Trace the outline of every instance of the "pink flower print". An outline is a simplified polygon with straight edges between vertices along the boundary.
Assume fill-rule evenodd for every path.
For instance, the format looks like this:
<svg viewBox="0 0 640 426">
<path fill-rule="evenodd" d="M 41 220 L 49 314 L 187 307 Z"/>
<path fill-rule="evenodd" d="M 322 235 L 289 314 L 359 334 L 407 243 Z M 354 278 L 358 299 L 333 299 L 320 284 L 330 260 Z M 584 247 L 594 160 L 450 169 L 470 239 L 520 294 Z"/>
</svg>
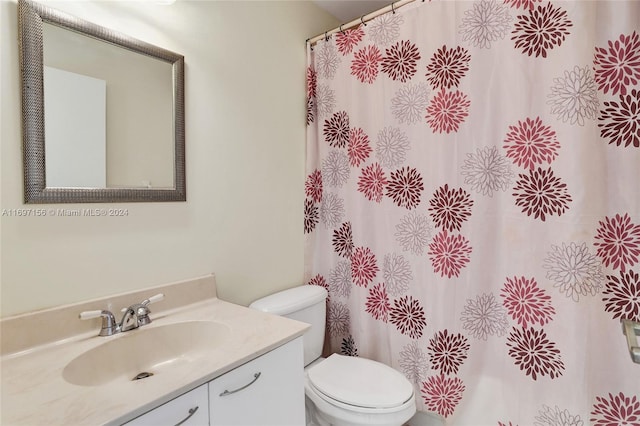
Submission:
<svg viewBox="0 0 640 426">
<path fill-rule="evenodd" d="M 391 100 L 391 109 L 395 117 L 401 123 L 414 124 L 420 122 L 422 115 L 428 104 L 428 96 L 429 92 L 427 83 L 418 83 L 405 85 L 399 88 L 395 95 Z"/>
<path fill-rule="evenodd" d="M 314 204 L 312 200 L 306 199 L 304 206 L 304 233 L 308 233 L 312 232 L 315 228 L 319 221 L 319 211 L 318 207 Z"/>
<path fill-rule="evenodd" d="M 380 51 L 377 46 L 373 45 L 366 46 L 354 54 L 354 58 L 351 64 L 351 74 L 355 76 L 361 83 L 373 83 L 377 77 L 379 70 L 379 65 L 382 60 L 382 56 Z"/>
<path fill-rule="evenodd" d="M 365 31 L 367 36 L 372 40 L 374 44 L 381 46 L 387 46 L 396 40 L 397 40 L 400 32 L 400 27 L 404 21 L 403 15 L 401 14 L 386 13 L 378 16 L 367 23 L 367 26 Z"/>
<path fill-rule="evenodd" d="M 396 240 L 404 251 L 410 251 L 416 255 L 422 255 L 425 247 L 431 238 L 433 229 L 428 220 L 427 216 L 419 214 L 414 211 L 402 218 L 400 222 L 395 227 L 396 231 L 394 235 Z"/>
<path fill-rule="evenodd" d="M 349 117 L 345 111 L 336 112 L 330 119 L 325 120 L 325 122 L 323 130 L 325 139 L 331 147 L 342 148 L 346 147 L 349 137 L 350 132 L 349 123 Z"/>
<path fill-rule="evenodd" d="M 613 41 L 608 41 L 608 48 L 599 47 L 595 47 L 594 63 L 595 79 L 599 89 L 606 94 L 610 91 L 614 95 L 619 93 L 623 95 L 627 94 L 627 87 L 637 85 L 640 78 L 640 36 L 635 30 L 632 34 L 628 35 L 621 34 L 617 40 Z"/>
<path fill-rule="evenodd" d="M 429 203 L 430 207 L 428 209 L 435 225 L 449 231 L 460 231 L 463 222 L 467 220 L 471 214 L 471 209 L 474 201 L 470 199 L 470 195 L 463 188 L 454 189 L 450 189 L 446 183 L 444 186 L 437 189 Z"/>
<path fill-rule="evenodd" d="M 384 256 L 383 265 L 383 275 L 386 289 L 388 293 L 394 296 L 398 296 L 405 293 L 409 290 L 409 285 L 413 277 L 410 262 L 405 259 L 402 255 L 395 253 L 391 253 Z"/>
<path fill-rule="evenodd" d="M 419 341 L 413 341 L 405 346 L 399 355 L 399 364 L 405 376 L 414 384 L 418 384 L 425 378 L 429 368 L 426 356 L 422 350 Z"/>
<path fill-rule="evenodd" d="M 555 133 L 550 127 L 543 124 L 538 116 L 534 119 L 526 118 L 524 122 L 518 121 L 517 126 L 509 126 L 509 130 L 503 145 L 507 152 L 507 157 L 512 159 L 515 165 L 532 170 L 537 166 L 545 162 L 550 163 L 558 156 L 557 152 L 560 146 Z"/>
<path fill-rule="evenodd" d="M 459 30 L 463 41 L 469 41 L 474 47 L 486 48 L 490 48 L 493 42 L 504 39 L 505 36 L 511 28 L 512 17 L 507 6 L 500 4 L 494 0 L 482 0 L 478 2 L 473 2 L 473 7 L 465 12 Z"/>
<path fill-rule="evenodd" d="M 342 187 L 348 180 L 350 173 L 349 160 L 348 156 L 343 150 L 334 149 L 330 151 L 322 161 L 322 168 L 321 172 L 323 177 L 323 182 L 327 184 L 330 187 Z"/>
<path fill-rule="evenodd" d="M 352 52 L 353 48 L 364 38 L 364 33 L 360 26 L 352 29 L 348 29 L 344 31 L 338 32 L 335 37 L 336 45 L 339 51 L 342 55 L 346 55 Z"/>
<path fill-rule="evenodd" d="M 316 70 L 319 76 L 328 79 L 333 79 L 335 75 L 341 60 L 337 53 L 336 48 L 332 41 L 326 42 L 322 41 L 317 44 L 316 51 Z"/>
<path fill-rule="evenodd" d="M 487 196 L 492 197 L 494 192 L 501 191 L 505 191 L 512 186 L 514 174 L 508 161 L 505 157 L 501 155 L 495 146 L 491 146 L 477 149 L 475 154 L 471 153 L 466 154 L 467 158 L 464 163 L 461 174 L 465 176 L 464 183 L 470 185 L 473 190 Z"/>
<path fill-rule="evenodd" d="M 562 410 L 557 405 L 553 408 L 543 404 L 543 408 L 539 410 L 538 415 L 534 418 L 538 421 L 534 423 L 537 426 L 585 426 L 580 416 L 571 414 L 567 409 Z"/>
<path fill-rule="evenodd" d="M 640 322 L 640 281 L 639 274 L 631 270 L 627 272 L 620 272 L 620 277 L 612 276 L 607 276 L 608 281 L 603 292 L 606 312 L 613 313 L 613 319 L 625 319 L 633 321 Z"/>
<path fill-rule="evenodd" d="M 449 235 L 445 229 L 435 236 L 429 246 L 428 255 L 431 261 L 435 273 L 440 273 L 440 276 L 450 278 L 454 276 L 458 277 L 462 268 L 469 262 L 469 256 L 472 250 L 467 239 L 461 235 Z"/>
<path fill-rule="evenodd" d="M 569 29 L 572 25 L 565 11 L 558 7 L 554 7 L 550 2 L 545 6 L 539 5 L 538 7 L 529 11 L 528 15 L 518 15 L 519 21 L 515 24 L 515 28 L 511 39 L 515 41 L 515 47 L 522 49 L 523 53 L 536 57 L 540 56 L 547 58 L 547 51 L 561 45 L 569 33 Z"/>
<path fill-rule="evenodd" d="M 335 91 L 331 89 L 328 85 L 322 84 L 318 86 L 316 98 L 314 100 L 316 105 L 312 105 L 313 110 L 317 113 L 318 117 L 324 117 L 330 115 L 334 110 L 336 102 L 335 96 Z"/>
<path fill-rule="evenodd" d="M 453 87 L 458 87 L 460 81 L 469 70 L 470 55 L 466 49 L 460 46 L 448 49 L 446 45 L 443 45 L 442 48 L 438 49 L 431 59 L 427 67 L 427 79 L 434 89 L 449 89 Z"/>
<path fill-rule="evenodd" d="M 553 80 L 554 84 L 551 88 L 551 92 L 548 96 L 547 104 L 551 105 L 550 112 L 555 115 L 564 122 L 568 122 L 571 124 L 585 125 L 585 119 L 595 119 L 597 114 L 599 103 L 597 91 L 595 82 L 591 75 L 591 71 L 588 66 L 582 67 L 576 66 L 571 70 L 564 71 L 564 75 Z"/>
<path fill-rule="evenodd" d="M 626 212 L 623 216 L 616 214 L 614 218 L 605 217 L 604 221 L 600 221 L 595 238 L 594 245 L 597 249 L 596 253 L 606 267 L 610 266 L 614 269 L 620 269 L 623 273 L 629 265 L 630 268 L 638 262 L 640 254 L 640 225 L 632 223 L 629 215 Z"/>
<path fill-rule="evenodd" d="M 417 339 L 421 337 L 423 333 L 423 329 L 426 325 L 426 321 L 424 309 L 418 300 L 410 296 L 407 296 L 394 300 L 394 303 L 390 310 L 390 322 L 395 325 L 398 330 L 403 334 L 407 335 L 412 338 Z"/>
<path fill-rule="evenodd" d="M 532 328 L 525 328 L 519 329 L 514 327 L 507 340 L 507 347 L 509 347 L 509 354 L 514 360 L 515 365 L 519 367 L 523 371 L 534 380 L 537 380 L 538 376 L 548 376 L 553 379 L 562 375 L 565 368 L 561 358 L 560 352 L 556 347 L 555 343 L 550 341 L 543 330 L 536 330 Z"/>
<path fill-rule="evenodd" d="M 421 394 L 426 405 L 429 410 L 436 412 L 444 417 L 448 417 L 452 414 L 462 398 L 465 388 L 462 380 L 457 377 L 450 378 L 442 374 L 429 377 L 422 385 Z"/>
<path fill-rule="evenodd" d="M 620 95 L 618 102 L 614 101 L 603 101 L 604 109 L 600 111 L 598 127 L 600 128 L 600 137 L 609 139 L 609 144 L 614 144 L 618 146 L 626 146 L 640 147 L 640 90 L 633 89 L 626 95 Z"/>
<path fill-rule="evenodd" d="M 311 174 L 307 176 L 305 183 L 305 193 L 307 197 L 311 198 L 314 202 L 319 203 L 322 199 L 323 188 L 322 177 L 320 170 L 314 170 Z"/>
<path fill-rule="evenodd" d="M 446 92 L 442 88 L 432 99 L 428 105 L 426 119 L 433 132 L 445 133 L 457 132 L 461 123 L 463 123 L 465 119 L 469 114 L 470 101 L 465 94 L 457 90 L 454 92 Z"/>
<path fill-rule="evenodd" d="M 410 210 L 418 206 L 420 202 L 421 194 L 424 189 L 423 180 L 419 172 L 415 168 L 405 167 L 391 173 L 390 179 L 386 189 L 386 195 L 392 198 L 395 204 L 400 207 L 404 207 Z"/>
<path fill-rule="evenodd" d="M 313 68 L 311 67 L 307 67 L 307 98 L 312 98 L 316 97 L 317 89 L 317 74 Z"/>
<path fill-rule="evenodd" d="M 359 286 L 366 287 L 375 277 L 379 270 L 374 253 L 369 248 L 363 247 L 359 247 L 355 249 L 351 258 L 351 272 L 354 283 Z"/>
<path fill-rule="evenodd" d="M 354 247 L 352 235 L 352 229 L 351 222 L 346 222 L 338 229 L 334 230 L 333 235 L 332 243 L 333 243 L 334 250 L 338 255 L 346 258 L 350 258 Z"/>
<path fill-rule="evenodd" d="M 458 333 L 456 334 L 450 333 L 446 329 L 436 333 L 433 338 L 429 340 L 428 349 L 429 353 L 429 357 L 432 369 L 438 370 L 443 374 L 457 374 L 459 368 L 467 358 L 467 354 L 470 347 L 467 338 Z"/>
<path fill-rule="evenodd" d="M 350 130 L 348 146 L 348 151 L 349 161 L 351 166 L 358 167 L 361 163 L 367 159 L 372 152 L 372 148 L 370 147 L 368 135 L 364 133 L 363 129 L 359 128 L 354 128 Z"/>
<path fill-rule="evenodd" d="M 358 191 L 364 194 L 367 199 L 373 201 L 380 203 L 382 199 L 385 187 L 388 183 L 383 170 L 379 163 L 373 163 L 363 169 L 358 180 Z"/>
<path fill-rule="evenodd" d="M 406 151 L 410 149 L 410 143 L 408 138 L 402 130 L 396 127 L 386 127 L 378 132 L 378 137 L 376 145 L 376 156 L 383 167 L 390 168 L 395 168 L 399 166 L 405 161 L 406 155 Z"/>
<path fill-rule="evenodd" d="M 596 396 L 596 401 L 592 409 L 590 422 L 595 426 L 619 426 L 623 425 L 636 426 L 640 426 L 640 400 L 636 395 L 626 396 L 622 391 L 616 395 L 608 394 L 608 398 L 606 397 Z"/>
<path fill-rule="evenodd" d="M 307 127 L 315 121 L 315 114 L 317 111 L 317 107 L 315 102 L 313 98 L 308 98 L 307 101 Z"/>
<path fill-rule="evenodd" d="M 417 46 L 406 39 L 397 43 L 389 48 L 386 49 L 385 56 L 382 62 L 382 71 L 387 74 L 394 80 L 405 82 L 410 80 L 416 72 L 416 67 L 417 61 L 421 58 Z"/>
<path fill-rule="evenodd" d="M 328 304 L 327 315 L 327 331 L 330 337 L 338 337 L 349 333 L 350 325 L 350 312 L 348 306 L 342 303 L 333 301 Z"/>
<path fill-rule="evenodd" d="M 463 329 L 467 330 L 473 337 L 487 341 L 488 335 L 494 335 L 503 336 L 506 332 L 509 324 L 505 309 L 496 300 L 494 295 L 490 293 L 477 296 L 475 300 L 468 298 L 460 319 L 463 324 Z"/>
<path fill-rule="evenodd" d="M 596 256 L 590 253 L 586 243 L 578 244 L 572 242 L 568 244 L 562 243 L 561 246 L 552 245 L 552 248 L 544 262 L 544 268 L 549 269 L 545 277 L 555 283 L 552 284 L 568 297 L 572 298 L 575 302 L 579 301 L 580 296 L 595 295 L 600 291 L 604 277 L 601 263 Z"/>
<path fill-rule="evenodd" d="M 540 325 L 544 325 L 550 321 L 555 312 L 554 308 L 551 305 L 551 298 L 544 289 L 540 288 L 534 278 L 528 279 L 524 277 L 507 278 L 500 294 L 503 299 L 503 304 L 507 309 L 509 314 L 517 323 L 523 327 L 527 327 L 536 323 Z"/>
<path fill-rule="evenodd" d="M 381 283 L 369 289 L 369 294 L 366 300 L 365 307 L 366 305 L 366 312 L 372 315 L 374 319 L 384 321 L 382 322 L 387 322 L 390 308 L 389 298 L 383 283 Z"/>
<path fill-rule="evenodd" d="M 545 170 L 538 168 L 539 169 L 529 171 L 529 174 L 519 174 L 519 178 L 514 189 L 513 196 L 516 197 L 516 206 L 521 207 L 523 213 L 545 222 L 547 216 L 554 214 L 560 216 L 568 209 L 568 204 L 573 200 L 569 194 L 565 183 L 559 178 L 555 176 L 550 168 Z"/>
<path fill-rule="evenodd" d="M 337 264 L 329 272 L 328 282 L 330 294 L 335 295 L 333 294 L 343 297 L 349 297 L 353 286 L 351 272 L 351 263 L 348 261 L 344 261 L 338 260 Z"/>
<path fill-rule="evenodd" d="M 344 200 L 334 193 L 328 193 L 324 195 L 321 203 L 319 209 L 320 220 L 327 228 L 334 227 L 341 222 L 345 214 L 344 207 Z"/>
</svg>

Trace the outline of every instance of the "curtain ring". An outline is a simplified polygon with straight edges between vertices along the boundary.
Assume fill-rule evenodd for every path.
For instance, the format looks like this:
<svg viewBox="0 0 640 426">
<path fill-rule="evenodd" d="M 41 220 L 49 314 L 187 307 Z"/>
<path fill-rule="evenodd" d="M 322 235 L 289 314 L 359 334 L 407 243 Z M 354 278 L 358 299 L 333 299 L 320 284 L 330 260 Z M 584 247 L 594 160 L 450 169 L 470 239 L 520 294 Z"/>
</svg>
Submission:
<svg viewBox="0 0 640 426">
<path fill-rule="evenodd" d="M 361 21 L 362 25 L 366 26 L 367 25 L 363 18 L 364 16 L 363 14 L 361 17 Z"/>
<path fill-rule="evenodd" d="M 343 28 L 342 30 L 343 24 L 341 24 L 339 28 L 340 33 L 343 33 Z"/>
<path fill-rule="evenodd" d="M 326 43 L 329 39 L 327 34 L 329 32 L 327 31 L 326 31 L 325 34 L 325 41 Z"/>
<path fill-rule="evenodd" d="M 397 13 L 395 11 L 395 2 L 393 2 L 392 4 L 391 2 L 392 12 L 393 14 Z"/>
</svg>

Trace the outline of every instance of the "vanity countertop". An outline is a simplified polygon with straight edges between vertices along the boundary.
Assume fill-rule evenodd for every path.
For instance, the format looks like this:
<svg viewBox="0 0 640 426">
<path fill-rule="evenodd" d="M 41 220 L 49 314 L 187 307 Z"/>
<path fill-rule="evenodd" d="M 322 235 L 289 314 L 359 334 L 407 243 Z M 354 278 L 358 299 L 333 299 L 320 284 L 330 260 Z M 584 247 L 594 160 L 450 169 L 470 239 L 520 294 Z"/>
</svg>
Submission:
<svg viewBox="0 0 640 426">
<path fill-rule="evenodd" d="M 1 425 L 78 425 L 121 424 L 229 371 L 303 334 L 309 326 L 307 324 L 268 314 L 220 300 L 215 297 L 151 316 L 154 321 L 140 330 L 177 322 L 192 321 L 215 321 L 228 325 L 232 331 L 224 344 L 214 349 L 211 356 L 189 364 L 189 368 L 181 368 L 174 373 L 170 371 L 141 380 L 128 382 L 116 381 L 97 386 L 79 386 L 68 383 L 63 377 L 63 370 L 68 363 L 79 355 L 114 338 L 139 331 L 134 330 L 109 337 L 99 337 L 96 330 L 12 354 L 3 355 L 1 363 L 2 392 L 1 397 Z"/>
</svg>

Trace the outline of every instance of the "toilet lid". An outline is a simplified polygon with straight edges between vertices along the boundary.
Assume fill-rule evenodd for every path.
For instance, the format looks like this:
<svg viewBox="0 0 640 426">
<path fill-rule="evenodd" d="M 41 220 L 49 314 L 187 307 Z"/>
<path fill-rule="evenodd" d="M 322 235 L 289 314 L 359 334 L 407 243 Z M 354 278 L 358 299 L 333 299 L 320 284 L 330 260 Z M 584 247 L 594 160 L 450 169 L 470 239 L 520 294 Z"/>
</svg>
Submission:
<svg viewBox="0 0 640 426">
<path fill-rule="evenodd" d="M 333 354 L 323 361 L 308 370 L 308 377 L 310 382 L 316 389 L 332 399 L 351 405 L 368 408 L 389 408 L 399 406 L 413 397 L 413 386 L 401 373 L 384 364 L 368 359 Z"/>
</svg>

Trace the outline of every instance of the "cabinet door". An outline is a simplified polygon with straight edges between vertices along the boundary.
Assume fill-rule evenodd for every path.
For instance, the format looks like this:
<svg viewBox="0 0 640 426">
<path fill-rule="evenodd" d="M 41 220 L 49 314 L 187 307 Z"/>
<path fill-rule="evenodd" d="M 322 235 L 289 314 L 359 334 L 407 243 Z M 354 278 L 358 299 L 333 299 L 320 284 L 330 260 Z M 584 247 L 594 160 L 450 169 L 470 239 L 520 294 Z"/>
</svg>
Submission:
<svg viewBox="0 0 640 426">
<path fill-rule="evenodd" d="M 304 397 L 304 374 L 302 336 L 284 345 L 223 375 L 209 383 L 210 413 L 210 424 L 216 426 L 299 426 L 305 424 Z"/>
<path fill-rule="evenodd" d="M 176 425 L 191 426 L 204 426 L 209 425 L 208 396 L 208 392 L 207 383 L 178 397 L 140 416 L 125 424 L 125 426 L 158 426 L 163 425 L 172 426 Z"/>
</svg>

